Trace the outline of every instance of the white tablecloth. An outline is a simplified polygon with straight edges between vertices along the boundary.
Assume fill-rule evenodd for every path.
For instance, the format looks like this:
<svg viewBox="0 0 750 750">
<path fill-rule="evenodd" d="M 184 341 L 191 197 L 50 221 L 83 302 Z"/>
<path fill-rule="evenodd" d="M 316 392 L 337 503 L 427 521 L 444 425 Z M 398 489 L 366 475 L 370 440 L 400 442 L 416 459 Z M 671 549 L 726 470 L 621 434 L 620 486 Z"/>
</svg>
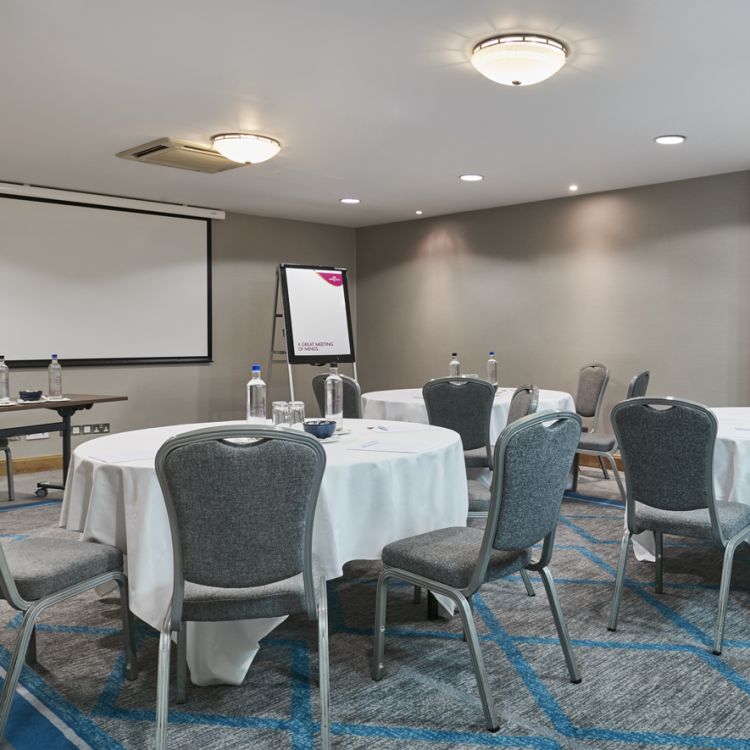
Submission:
<svg viewBox="0 0 750 750">
<path fill-rule="evenodd" d="M 452 431 L 426 426 L 370 420 L 345 420 L 344 427 L 352 432 L 325 446 L 327 461 L 315 516 L 313 552 L 322 571 L 328 579 L 341 576 L 344 563 L 356 559 L 378 559 L 385 543 L 446 526 L 465 526 L 468 506 L 465 468 L 459 436 Z M 172 555 L 167 515 L 153 465 L 158 448 L 171 436 L 207 425 L 192 424 L 126 432 L 95 439 L 77 447 L 72 456 L 61 516 L 61 526 L 82 532 L 84 539 L 115 545 L 126 554 L 131 610 L 151 626 L 161 626 L 172 592 Z M 190 623 L 188 627 L 188 661 L 195 684 L 241 683 L 258 648 L 258 641 L 284 618 L 226 623 Z"/>
<path fill-rule="evenodd" d="M 370 392 L 362 395 L 363 413 L 366 418 L 393 420 L 423 424 L 428 424 L 427 410 L 422 395 L 422 388 L 413 388 Z M 515 387 L 498 387 L 493 407 L 490 431 L 490 438 L 493 445 L 506 425 L 510 403 Z M 550 410 L 562 411 L 567 410 L 575 412 L 575 404 L 571 395 L 560 391 L 540 389 L 537 411 Z"/>
</svg>

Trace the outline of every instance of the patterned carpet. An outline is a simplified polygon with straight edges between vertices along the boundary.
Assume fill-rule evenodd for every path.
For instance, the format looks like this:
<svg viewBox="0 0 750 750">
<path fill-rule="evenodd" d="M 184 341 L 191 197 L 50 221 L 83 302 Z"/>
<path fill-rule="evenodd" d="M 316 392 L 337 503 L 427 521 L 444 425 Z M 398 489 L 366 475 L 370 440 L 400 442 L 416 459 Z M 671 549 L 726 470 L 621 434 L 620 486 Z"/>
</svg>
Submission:
<svg viewBox="0 0 750 750">
<path fill-rule="evenodd" d="M 750 748 L 750 549 L 737 553 L 723 657 L 710 654 L 721 562 L 718 551 L 666 538 L 665 594 L 653 594 L 653 564 L 630 561 L 617 634 L 605 629 L 624 514 L 618 505 L 571 498 L 564 503 L 552 566 L 583 676 L 582 685 L 570 684 L 540 580 L 535 579 L 536 598 L 527 597 L 519 577 L 486 586 L 475 600 L 476 618 L 491 684 L 500 712 L 501 730 L 496 735 L 486 732 L 470 660 L 457 620 L 426 621 L 424 605 L 413 605 L 409 587 L 394 588 L 389 600 L 385 679 L 375 684 L 369 675 L 376 565 L 368 562 L 350 564 L 345 577 L 329 584 L 331 635 L 331 707 L 335 748 L 499 748 L 609 750 L 640 748 Z M 154 631 L 141 625 L 138 632 L 139 680 L 125 683 L 116 598 L 91 594 L 50 611 L 39 627 L 37 672 L 25 669 L 24 687 L 72 728 L 80 739 L 73 746 L 99 748 L 142 748 L 152 746 L 157 641 Z M 317 672 L 315 624 L 299 620 L 285 623 L 267 638 L 242 687 L 188 688 L 188 703 L 170 711 L 170 747 L 304 749 L 319 745 L 317 687 L 311 690 L 306 677 Z M 56 527 L 60 505 L 54 502 L 6 512 L 0 503 L 0 538 L 7 545 L 27 536 L 67 534 Z M 19 617 L 0 603 L 0 665 L 5 667 Z M 579 490 L 582 495 L 613 495 L 611 485 L 588 472 Z M 27 720 L 15 714 L 16 728 Z"/>
</svg>

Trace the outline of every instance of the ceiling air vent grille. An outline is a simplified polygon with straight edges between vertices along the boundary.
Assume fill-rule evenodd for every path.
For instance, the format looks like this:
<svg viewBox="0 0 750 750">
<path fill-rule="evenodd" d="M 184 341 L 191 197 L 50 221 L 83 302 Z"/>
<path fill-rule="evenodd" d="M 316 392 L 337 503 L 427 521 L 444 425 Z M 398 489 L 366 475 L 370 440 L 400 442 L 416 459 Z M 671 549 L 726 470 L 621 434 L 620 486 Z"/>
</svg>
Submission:
<svg viewBox="0 0 750 750">
<path fill-rule="evenodd" d="M 246 165 L 228 159 L 212 149 L 195 143 L 168 138 L 161 138 L 118 153 L 118 157 L 150 164 L 184 169 L 206 173 L 217 173 Z"/>
</svg>

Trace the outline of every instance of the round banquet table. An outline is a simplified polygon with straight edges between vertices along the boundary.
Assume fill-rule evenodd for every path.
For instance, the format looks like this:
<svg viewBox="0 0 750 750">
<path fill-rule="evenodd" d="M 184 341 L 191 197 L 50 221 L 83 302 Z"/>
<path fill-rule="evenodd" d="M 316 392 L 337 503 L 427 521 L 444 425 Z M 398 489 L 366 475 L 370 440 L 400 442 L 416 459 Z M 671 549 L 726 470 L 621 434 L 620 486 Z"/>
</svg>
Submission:
<svg viewBox="0 0 750 750">
<path fill-rule="evenodd" d="M 450 526 L 465 526 L 468 507 L 466 476 L 460 439 L 456 432 L 435 427 L 374 420 L 344 420 L 345 435 L 324 444 L 327 460 L 314 520 L 313 549 L 318 572 L 329 579 L 341 576 L 345 562 L 357 559 L 379 559 L 384 545 L 408 536 Z M 214 423 L 161 427 L 109 435 L 79 445 L 72 455 L 61 514 L 61 526 L 82 532 L 82 539 L 115 545 L 125 554 L 131 611 L 147 623 L 159 629 L 170 601 L 173 581 L 173 567 L 168 518 L 154 466 L 155 453 L 167 438 Z M 241 684 L 258 649 L 258 642 L 285 618 L 268 618 L 233 622 L 187 623 L 188 663 L 194 684 Z"/>
<path fill-rule="evenodd" d="M 427 412 L 421 388 L 402 389 L 370 392 L 362 395 L 363 413 L 365 418 L 383 419 L 424 424 L 428 424 Z M 490 430 L 491 443 L 494 444 L 507 423 L 508 411 L 515 388 L 498 386 L 494 400 Z M 571 395 L 560 391 L 540 389 L 537 411 L 551 410 L 575 412 L 575 404 Z"/>
</svg>

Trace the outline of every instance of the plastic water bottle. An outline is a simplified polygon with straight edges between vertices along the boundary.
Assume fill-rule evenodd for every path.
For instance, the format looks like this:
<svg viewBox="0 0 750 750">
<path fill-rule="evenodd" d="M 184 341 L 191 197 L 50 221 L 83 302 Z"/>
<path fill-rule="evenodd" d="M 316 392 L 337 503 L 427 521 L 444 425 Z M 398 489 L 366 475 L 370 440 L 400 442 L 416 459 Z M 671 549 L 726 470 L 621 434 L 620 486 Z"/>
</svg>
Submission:
<svg viewBox="0 0 750 750">
<path fill-rule="evenodd" d="M 52 354 L 50 363 L 48 366 L 48 398 L 61 398 L 63 394 L 62 385 L 62 367 L 58 361 L 57 354 Z"/>
<path fill-rule="evenodd" d="M 489 354 L 489 358 L 487 361 L 487 378 L 490 383 L 496 386 L 498 385 L 498 364 L 495 358 L 495 352 L 490 350 Z"/>
<path fill-rule="evenodd" d="M 248 423 L 266 425 L 266 384 L 261 378 L 261 368 L 259 364 L 253 364 L 251 368 L 251 378 L 247 384 L 247 410 L 246 417 Z"/>
<path fill-rule="evenodd" d="M 10 399 L 9 373 L 9 369 L 4 360 L 4 356 L 0 354 L 0 403 L 7 403 Z"/>
<path fill-rule="evenodd" d="M 458 354 L 454 352 L 452 355 L 452 359 L 449 364 L 449 377 L 460 377 L 460 363 L 458 359 Z"/>
<path fill-rule="evenodd" d="M 335 363 L 331 363 L 330 368 L 330 373 L 326 379 L 325 386 L 326 400 L 325 417 L 336 421 L 336 431 L 341 431 L 343 428 L 343 382 L 338 372 L 338 368 Z"/>
</svg>

